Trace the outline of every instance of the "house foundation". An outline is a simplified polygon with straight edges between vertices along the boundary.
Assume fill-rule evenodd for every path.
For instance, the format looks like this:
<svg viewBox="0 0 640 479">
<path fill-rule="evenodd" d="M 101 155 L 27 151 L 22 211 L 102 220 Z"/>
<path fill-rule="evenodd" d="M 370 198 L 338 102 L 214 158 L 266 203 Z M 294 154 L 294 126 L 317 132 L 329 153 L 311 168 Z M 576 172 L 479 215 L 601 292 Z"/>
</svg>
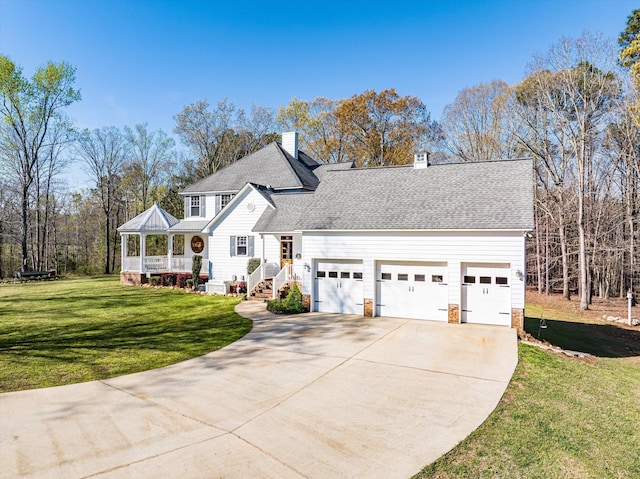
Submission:
<svg viewBox="0 0 640 479">
<path fill-rule="evenodd" d="M 145 273 L 133 272 L 120 272 L 120 284 L 125 285 L 133 285 L 137 286 L 140 285 L 145 284 L 149 281 Z"/>
</svg>

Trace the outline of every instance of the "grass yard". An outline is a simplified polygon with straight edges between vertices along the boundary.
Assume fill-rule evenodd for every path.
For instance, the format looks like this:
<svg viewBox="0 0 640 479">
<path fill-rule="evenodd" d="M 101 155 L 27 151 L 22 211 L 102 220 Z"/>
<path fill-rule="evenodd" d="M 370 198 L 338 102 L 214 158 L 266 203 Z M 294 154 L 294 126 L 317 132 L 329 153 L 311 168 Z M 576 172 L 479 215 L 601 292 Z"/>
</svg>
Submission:
<svg viewBox="0 0 640 479">
<path fill-rule="evenodd" d="M 497 408 L 482 426 L 450 452 L 423 470 L 416 478 L 520 478 L 524 479 L 577 478 L 640 478 L 640 328 L 632 329 L 606 323 L 595 314 L 578 312 L 573 304 L 528 293 L 526 328 L 534 337 L 538 336 L 540 315 L 544 315 L 548 328 L 541 330 L 541 339 L 566 349 L 591 353 L 594 357 L 587 360 L 574 359 L 524 344 L 519 345 L 519 362 L 511 382 Z"/>
<path fill-rule="evenodd" d="M 190 294 L 177 290 L 121 286 L 118 276 L 0 285 L 0 392 L 46 387 L 102 379 L 164 366 L 201 355 L 221 348 L 245 335 L 251 329 L 252 321 L 235 314 L 234 307 L 239 301 L 234 298 Z"/>
</svg>

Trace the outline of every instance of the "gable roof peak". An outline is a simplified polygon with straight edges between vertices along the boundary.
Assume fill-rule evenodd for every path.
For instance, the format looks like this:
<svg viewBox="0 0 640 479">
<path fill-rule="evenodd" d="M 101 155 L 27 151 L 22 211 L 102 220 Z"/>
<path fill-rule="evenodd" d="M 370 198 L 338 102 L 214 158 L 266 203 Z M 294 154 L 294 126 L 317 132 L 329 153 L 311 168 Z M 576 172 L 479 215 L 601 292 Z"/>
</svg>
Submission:
<svg viewBox="0 0 640 479">
<path fill-rule="evenodd" d="M 169 213 L 164 210 L 155 202 L 152 206 L 118 228 L 118 231 L 125 232 L 161 231 L 167 230 L 172 226 L 179 222 L 179 220 Z"/>
<path fill-rule="evenodd" d="M 184 194 L 208 193 L 217 192 L 238 192 L 249 182 L 264 185 L 270 185 L 276 190 L 298 189 L 313 190 L 318 186 L 319 181 L 312 171 L 320 164 L 299 150 L 297 160 L 286 151 L 280 143 L 273 141 L 259 150 L 248 155 L 225 167 L 213 174 L 187 187 L 179 193 Z"/>
</svg>

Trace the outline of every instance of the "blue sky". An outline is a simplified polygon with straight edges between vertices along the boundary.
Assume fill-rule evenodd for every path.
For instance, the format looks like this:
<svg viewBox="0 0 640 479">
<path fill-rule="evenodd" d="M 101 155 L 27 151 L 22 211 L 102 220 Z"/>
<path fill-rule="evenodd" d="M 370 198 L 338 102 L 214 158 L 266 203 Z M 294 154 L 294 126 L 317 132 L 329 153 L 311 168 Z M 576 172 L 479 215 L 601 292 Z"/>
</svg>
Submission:
<svg viewBox="0 0 640 479">
<path fill-rule="evenodd" d="M 225 97 L 240 107 L 262 106 L 279 107 L 294 97 L 309 100 L 321 96 L 336 99 L 348 97 L 368 89 L 395 88 L 399 94 L 420 97 L 436 120 L 461 89 L 498 78 L 512 84 L 521 80 L 534 53 L 543 52 L 563 36 L 576 37 L 588 29 L 616 39 L 638 1 L 612 0 L 375 1 L 275 1 L 53 0 L 0 0 L 0 51 L 22 67 L 28 76 L 48 60 L 69 62 L 77 68 L 77 86 L 81 89 L 83 100 L 68 111 L 79 127 L 125 126 L 147 121 L 151 129 L 161 129 L 170 134 L 174 124 L 173 116 L 186 104 L 205 98 L 214 103 Z M 71 175 L 71 186 L 82 183 Z"/>
</svg>

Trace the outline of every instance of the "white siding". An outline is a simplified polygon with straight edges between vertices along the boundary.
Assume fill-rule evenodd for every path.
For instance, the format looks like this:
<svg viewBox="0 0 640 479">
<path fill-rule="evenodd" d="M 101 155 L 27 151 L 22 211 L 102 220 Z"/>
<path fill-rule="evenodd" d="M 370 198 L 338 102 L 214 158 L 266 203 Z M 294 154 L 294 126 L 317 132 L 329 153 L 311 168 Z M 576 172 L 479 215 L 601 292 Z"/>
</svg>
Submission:
<svg viewBox="0 0 640 479">
<path fill-rule="evenodd" d="M 228 206 L 223 210 L 222 215 L 214 227 L 209 233 L 209 258 L 212 263 L 212 282 L 232 281 L 234 275 L 239 280 L 247 278 L 247 263 L 250 256 L 230 256 L 230 236 L 254 236 L 254 257 L 262 257 L 262 243 L 260 235 L 251 231 L 253 227 L 267 207 L 270 207 L 264 197 L 252 189 L 248 189 L 233 205 Z M 268 241 L 270 252 L 274 248 Z M 251 202 L 253 206 L 252 211 L 248 206 Z"/>
<path fill-rule="evenodd" d="M 207 244 L 206 235 L 202 233 L 185 233 L 184 236 L 184 256 L 189 257 L 187 258 L 192 258 L 193 255 L 197 254 L 201 255 L 204 259 L 208 259 L 208 249 Z M 205 244 L 202 252 L 196 253 L 192 250 L 191 245 L 191 241 L 194 236 L 198 236 L 203 239 Z"/>
<path fill-rule="evenodd" d="M 212 219 L 215 215 L 215 195 L 206 195 L 205 208 L 205 213 L 206 219 Z"/>
<path fill-rule="evenodd" d="M 407 261 L 446 262 L 448 266 L 448 303 L 460 305 L 461 295 L 461 263 L 501 263 L 510 265 L 512 290 L 512 308 L 524 308 L 525 275 L 524 234 L 519 232 L 492 232 L 482 233 L 476 232 L 444 233 L 314 233 L 303 233 L 303 262 L 310 265 L 313 259 L 346 259 L 355 258 L 363 260 L 364 274 L 364 297 L 375 299 L 375 284 L 376 263 L 382 261 Z M 303 278 L 303 294 L 312 294 L 312 281 L 311 272 L 305 270 Z M 519 270 L 524 274 L 520 277 L 515 273 Z"/>
<path fill-rule="evenodd" d="M 215 215 L 215 195 L 195 195 L 200 196 L 201 200 L 201 211 L 200 216 L 190 216 L 190 205 L 191 195 L 186 195 L 188 196 L 184 196 L 184 219 L 200 220 L 207 219 L 212 219 Z M 202 209 L 204 209 L 204 216 L 202 216 Z M 204 202 L 202 201 L 204 197 Z"/>
<path fill-rule="evenodd" d="M 280 264 L 280 245 L 279 241 L 280 235 L 266 234 L 262 236 L 264 236 L 264 254 L 263 259 L 268 263 L 273 263 Z M 262 245 L 261 240 L 256 247 L 256 255 L 262 256 Z"/>
<path fill-rule="evenodd" d="M 280 264 L 280 240 L 281 236 L 293 236 L 293 262 L 294 266 L 300 265 L 303 263 L 302 252 L 302 236 L 300 233 L 282 232 L 283 233 L 271 234 L 265 234 L 265 256 L 266 262 Z M 300 259 L 295 258 L 300 253 Z M 255 254 L 258 255 L 258 250 Z"/>
<path fill-rule="evenodd" d="M 298 266 L 303 264 L 302 249 L 302 236 L 299 232 L 293 235 L 293 253 L 294 257 L 293 262 L 294 267 Z M 300 259 L 297 259 L 297 255 L 300 255 Z"/>
</svg>

